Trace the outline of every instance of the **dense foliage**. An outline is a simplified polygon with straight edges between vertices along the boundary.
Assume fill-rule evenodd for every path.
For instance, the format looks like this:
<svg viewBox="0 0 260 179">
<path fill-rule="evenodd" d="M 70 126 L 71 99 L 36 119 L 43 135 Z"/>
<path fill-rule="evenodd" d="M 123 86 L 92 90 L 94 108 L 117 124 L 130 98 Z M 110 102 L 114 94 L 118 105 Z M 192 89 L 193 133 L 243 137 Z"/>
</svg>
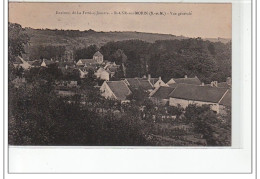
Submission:
<svg viewBox="0 0 260 179">
<path fill-rule="evenodd" d="M 46 45 L 48 46 L 38 45 L 40 46 L 35 46 L 31 47 L 29 52 L 28 53 L 29 59 L 33 60 L 46 59 L 52 59 L 56 61 L 56 60 L 61 61 L 63 60 L 65 54 L 65 50 L 66 50 L 65 46 L 60 46 Z"/>
<path fill-rule="evenodd" d="M 150 74 L 155 77 L 161 76 L 164 80 L 168 80 L 173 77 L 178 78 L 183 77 L 187 75 L 191 77 L 198 76 L 203 82 L 208 83 L 212 81 L 225 81 L 227 77 L 231 77 L 231 43 L 224 44 L 219 42 L 214 43 L 209 41 L 205 41 L 199 38 L 195 39 L 173 40 L 156 41 L 155 43 L 150 43 L 138 40 L 131 40 L 116 42 L 110 42 L 101 47 L 101 51 L 104 56 L 104 58 L 110 61 L 114 61 L 118 64 L 124 63 L 126 67 L 126 77 L 141 77 L 144 75 Z M 117 58 L 119 56 L 122 58 Z"/>
</svg>

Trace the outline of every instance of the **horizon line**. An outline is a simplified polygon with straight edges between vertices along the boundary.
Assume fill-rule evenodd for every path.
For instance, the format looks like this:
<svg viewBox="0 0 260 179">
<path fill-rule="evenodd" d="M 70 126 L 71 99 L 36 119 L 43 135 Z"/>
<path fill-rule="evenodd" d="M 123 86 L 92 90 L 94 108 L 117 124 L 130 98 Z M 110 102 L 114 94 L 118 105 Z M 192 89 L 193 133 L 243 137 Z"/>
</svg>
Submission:
<svg viewBox="0 0 260 179">
<path fill-rule="evenodd" d="M 114 32 L 126 32 L 139 33 L 156 34 L 165 35 L 169 35 L 179 37 L 194 38 L 211 39 L 219 39 L 219 38 L 221 39 L 232 40 L 232 37 L 206 37 L 194 36 L 194 37 L 182 35 L 176 35 L 168 33 L 160 33 L 152 32 L 136 31 L 101 31 L 103 30 L 99 31 L 98 31 L 94 29 L 88 29 L 84 30 L 74 29 L 56 29 L 44 27 L 39 28 L 27 27 L 23 26 L 23 25 L 16 22 L 10 22 L 8 19 L 8 23 L 13 23 L 18 24 L 22 26 L 22 28 L 30 28 L 36 30 L 57 30 L 72 31 L 76 31 L 83 32 L 87 31 L 92 30 L 95 32 L 99 32 L 100 33 L 105 32 L 103 33 Z"/>
</svg>

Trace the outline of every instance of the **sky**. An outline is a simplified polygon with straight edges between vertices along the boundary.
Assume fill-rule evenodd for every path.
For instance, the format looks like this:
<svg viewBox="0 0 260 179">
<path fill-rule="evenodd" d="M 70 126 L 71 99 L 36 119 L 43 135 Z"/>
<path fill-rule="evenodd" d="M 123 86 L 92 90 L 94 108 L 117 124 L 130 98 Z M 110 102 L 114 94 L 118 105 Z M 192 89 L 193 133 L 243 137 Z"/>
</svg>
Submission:
<svg viewBox="0 0 260 179">
<path fill-rule="evenodd" d="M 25 27 L 38 28 L 82 30 L 82 31 L 90 29 L 97 31 L 131 31 L 157 33 L 166 34 L 181 35 L 189 37 L 216 38 L 232 38 L 232 4 L 221 4 L 177 3 L 37 3 L 9 2 L 9 22 L 17 23 Z M 97 14 L 98 12 L 102 14 Z"/>
</svg>

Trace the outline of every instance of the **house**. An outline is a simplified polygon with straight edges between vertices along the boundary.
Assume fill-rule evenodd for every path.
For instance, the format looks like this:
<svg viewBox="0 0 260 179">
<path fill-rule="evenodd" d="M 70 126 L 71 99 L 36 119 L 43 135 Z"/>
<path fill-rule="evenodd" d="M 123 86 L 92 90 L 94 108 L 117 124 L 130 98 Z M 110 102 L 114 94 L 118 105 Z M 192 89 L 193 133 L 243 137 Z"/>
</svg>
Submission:
<svg viewBox="0 0 260 179">
<path fill-rule="evenodd" d="M 100 79 L 102 80 L 109 81 L 109 80 L 111 76 L 111 72 L 107 70 L 103 69 L 105 68 L 100 67 L 97 71 L 96 73 L 95 71 L 95 76 Z"/>
<path fill-rule="evenodd" d="M 172 87 L 176 87 L 176 84 L 183 84 L 181 83 L 185 84 L 200 85 L 201 85 L 201 82 L 197 77 L 196 75 L 194 78 L 188 78 L 186 74 L 184 78 L 171 78 L 166 84 Z M 175 85 L 172 85 L 173 84 Z"/>
<path fill-rule="evenodd" d="M 86 78 L 86 77 L 88 73 L 89 72 L 85 70 L 79 69 L 80 74 L 80 78 Z"/>
<path fill-rule="evenodd" d="M 132 89 L 142 89 L 147 92 L 151 92 L 154 89 L 152 84 L 147 79 L 137 78 L 127 78 L 123 81 Z"/>
<path fill-rule="evenodd" d="M 165 104 L 169 103 L 169 95 L 175 88 L 170 87 L 166 86 L 159 86 L 158 88 L 154 88 L 156 89 L 149 94 L 151 95 L 149 95 L 152 102 L 157 105 L 167 105 Z"/>
<path fill-rule="evenodd" d="M 210 106 L 212 110 L 217 112 L 218 114 L 220 111 L 220 103 L 227 93 L 229 89 L 223 88 L 219 88 L 208 86 L 202 86 L 187 84 L 178 84 L 178 85 L 169 95 L 170 99 L 169 100 L 169 105 L 172 106 L 177 106 L 178 104 L 185 108 L 190 104 L 194 104 L 201 105 L 205 104 Z"/>
<path fill-rule="evenodd" d="M 103 63 L 103 56 L 98 50 L 93 56 L 93 58 L 96 62 L 100 64 Z"/>
<path fill-rule="evenodd" d="M 155 89 L 156 88 L 157 88 L 161 86 L 169 86 L 160 78 L 162 77 L 156 78 L 151 78 L 150 75 L 148 75 L 148 79 Z"/>
<path fill-rule="evenodd" d="M 18 57 L 15 57 L 15 62 L 14 60 L 13 64 L 15 68 L 20 68 L 20 67 L 24 69 L 24 70 L 28 70 L 31 66 L 30 64 L 21 57 L 20 56 L 16 56 Z"/>
<path fill-rule="evenodd" d="M 124 102 L 128 101 L 127 98 L 131 93 L 130 89 L 128 87 L 124 81 L 104 81 L 104 82 L 100 88 L 101 94 L 103 96 L 106 98 L 117 100 Z"/>
<path fill-rule="evenodd" d="M 103 62 L 103 56 L 99 51 L 94 54 L 92 59 L 79 59 L 79 61 L 75 64 L 78 66 L 94 66 L 100 64 L 104 63 Z"/>
<path fill-rule="evenodd" d="M 42 67 L 48 67 L 50 65 L 55 63 L 55 62 L 51 60 L 43 59 L 43 60 L 41 64 Z"/>
</svg>

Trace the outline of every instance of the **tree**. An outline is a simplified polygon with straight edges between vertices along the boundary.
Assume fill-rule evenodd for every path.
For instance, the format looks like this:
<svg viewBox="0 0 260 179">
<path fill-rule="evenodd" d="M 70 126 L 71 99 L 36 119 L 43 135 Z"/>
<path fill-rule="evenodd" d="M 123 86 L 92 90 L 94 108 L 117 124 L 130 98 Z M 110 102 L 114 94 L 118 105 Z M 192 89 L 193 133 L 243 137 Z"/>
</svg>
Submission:
<svg viewBox="0 0 260 179">
<path fill-rule="evenodd" d="M 80 59 L 92 59 L 95 52 L 97 52 L 99 50 L 97 46 L 95 45 L 91 45 L 89 46 L 84 48 L 78 49 L 77 48 L 74 52 L 75 56 L 75 60 L 78 61 Z"/>
<path fill-rule="evenodd" d="M 184 109 L 179 105 L 177 107 L 175 106 L 171 106 L 167 107 L 167 112 L 172 115 L 176 115 L 177 118 L 179 118 L 181 114 L 183 114 Z"/>
<path fill-rule="evenodd" d="M 9 21 L 8 26 L 8 69 L 9 73 L 8 78 L 9 81 L 13 80 L 17 75 L 21 76 L 20 69 L 18 69 L 18 71 L 14 68 L 13 63 L 15 61 L 15 57 L 20 56 L 25 52 L 24 46 L 28 43 L 30 39 L 28 35 L 25 31 L 21 26 L 21 25 L 14 23 L 10 23 Z"/>
<path fill-rule="evenodd" d="M 14 23 L 10 23 L 9 21 L 8 26 L 8 50 L 9 62 L 10 62 L 14 61 L 14 57 L 21 56 L 24 52 L 25 54 L 24 46 L 28 43 L 30 39 L 26 32 L 25 31 L 21 26 L 21 25 Z"/>
<path fill-rule="evenodd" d="M 195 133 L 202 134 L 204 139 L 206 139 L 207 143 L 207 145 L 212 146 L 218 145 L 217 140 L 217 139 L 214 134 L 216 131 L 214 125 L 219 122 L 218 121 L 216 114 L 212 111 L 208 105 L 197 106 L 193 104 L 191 105 L 189 105 L 186 109 L 185 116 L 188 121 L 193 125 Z"/>
<path fill-rule="evenodd" d="M 127 61 L 127 57 L 124 52 L 123 50 L 119 49 L 115 52 L 114 52 L 112 56 L 113 56 L 114 60 L 116 63 L 116 64 L 120 64 L 124 63 L 124 65 Z"/>
</svg>

